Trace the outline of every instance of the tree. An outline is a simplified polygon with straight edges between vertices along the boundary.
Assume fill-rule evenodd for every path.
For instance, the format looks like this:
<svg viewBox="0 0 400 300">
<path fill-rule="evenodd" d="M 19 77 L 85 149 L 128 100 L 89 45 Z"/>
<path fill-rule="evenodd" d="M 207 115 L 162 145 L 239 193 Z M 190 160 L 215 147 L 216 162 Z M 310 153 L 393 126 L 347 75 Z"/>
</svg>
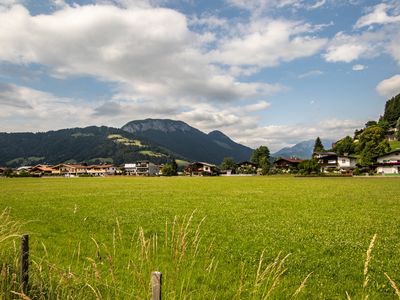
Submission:
<svg viewBox="0 0 400 300">
<path fill-rule="evenodd" d="M 267 146 L 260 146 L 260 147 L 254 150 L 251 156 L 251 161 L 259 166 L 262 170 L 262 174 L 264 175 L 268 173 L 270 168 L 270 152 Z"/>
<path fill-rule="evenodd" d="M 376 126 L 377 124 L 377 122 L 375 121 L 368 121 L 365 125 L 366 128 L 373 126 Z"/>
<path fill-rule="evenodd" d="M 220 166 L 220 169 L 223 170 L 230 170 L 235 171 L 236 167 L 237 167 L 232 157 L 224 157 L 223 161 Z"/>
<path fill-rule="evenodd" d="M 299 173 L 305 175 L 315 174 L 319 174 L 320 172 L 320 166 L 317 160 L 313 159 L 309 160 L 305 160 L 298 164 Z"/>
<path fill-rule="evenodd" d="M 354 143 L 353 144 L 353 140 L 350 136 L 346 136 L 346 137 L 338 142 L 337 143 L 333 149 L 334 152 L 339 155 L 350 154 L 348 155 L 353 154 L 356 152 L 356 147 Z"/>
<path fill-rule="evenodd" d="M 319 137 L 317 137 L 317 140 L 316 138 L 313 150 L 314 154 L 316 152 L 322 152 L 324 151 L 324 147 Z"/>
<path fill-rule="evenodd" d="M 390 126 L 389 122 L 383 119 L 382 119 L 376 124 L 379 126 L 384 130 L 385 135 L 388 134 L 389 131 L 391 126 Z"/>
<path fill-rule="evenodd" d="M 172 165 L 170 164 L 166 164 L 162 167 L 161 172 L 163 176 L 172 176 L 176 175 L 176 173 Z"/>
<path fill-rule="evenodd" d="M 365 129 L 363 133 L 359 136 L 358 151 L 360 154 L 360 164 L 363 166 L 367 166 L 373 163 L 374 157 L 378 156 L 390 151 L 390 145 L 386 139 L 384 129 L 377 125 L 375 126 L 371 126 Z"/>
<path fill-rule="evenodd" d="M 175 159 L 173 158 L 172 157 L 171 166 L 172 167 L 174 174 L 172 175 L 177 175 L 178 173 L 178 166 Z"/>
<path fill-rule="evenodd" d="M 399 117 L 396 123 L 396 136 L 399 141 L 400 139 L 400 117 Z"/>
<path fill-rule="evenodd" d="M 387 101 L 385 105 L 385 111 L 383 116 L 383 120 L 386 120 L 391 126 L 395 126 L 396 122 L 400 116 L 400 94 L 399 94 Z"/>
<path fill-rule="evenodd" d="M 261 174 L 263 175 L 267 175 L 269 173 L 270 169 L 270 165 L 269 156 L 268 158 L 264 156 L 264 157 L 261 158 L 259 164 L 260 169 L 261 167 Z"/>
<path fill-rule="evenodd" d="M 260 146 L 260 147 L 254 150 L 251 156 L 251 159 L 250 159 L 252 162 L 257 164 L 260 165 L 262 158 L 266 157 L 269 161 L 270 156 L 270 152 L 267 146 Z"/>
</svg>

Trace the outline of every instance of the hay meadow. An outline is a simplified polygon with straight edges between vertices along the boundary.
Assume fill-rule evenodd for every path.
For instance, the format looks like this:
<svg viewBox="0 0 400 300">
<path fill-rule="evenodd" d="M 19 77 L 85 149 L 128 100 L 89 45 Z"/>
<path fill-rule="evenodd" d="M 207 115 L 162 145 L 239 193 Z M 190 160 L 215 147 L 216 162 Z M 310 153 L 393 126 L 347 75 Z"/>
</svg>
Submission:
<svg viewBox="0 0 400 300">
<path fill-rule="evenodd" d="M 163 275 L 163 299 L 284 299 L 288 298 L 311 299 L 395 299 L 400 280 L 400 178 L 305 178 L 261 176 L 235 178 L 231 177 L 199 178 L 176 177 L 166 178 L 32 178 L 0 179 L 0 223 L 1 299 L 148 299 L 150 295 L 150 275 L 152 271 L 161 271 Z M 21 292 L 18 282 L 19 238 L 20 233 L 30 233 L 30 286 L 26 295 Z"/>
</svg>

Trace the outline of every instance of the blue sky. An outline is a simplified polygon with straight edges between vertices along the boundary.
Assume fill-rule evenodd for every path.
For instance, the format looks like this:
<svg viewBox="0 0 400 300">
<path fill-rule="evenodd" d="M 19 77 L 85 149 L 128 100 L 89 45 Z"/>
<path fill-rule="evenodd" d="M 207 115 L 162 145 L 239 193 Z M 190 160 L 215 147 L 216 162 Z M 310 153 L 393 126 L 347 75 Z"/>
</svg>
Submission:
<svg viewBox="0 0 400 300">
<path fill-rule="evenodd" d="M 400 92 L 400 2 L 392 0 L 383 1 L 343 0 L 218 0 L 210 1 L 180 0 L 96 0 L 76 1 L 48 0 L 0 0 L 0 118 L 0 131 L 41 131 L 82 126 L 101 125 L 120 127 L 130 120 L 149 118 L 168 118 L 182 120 L 206 132 L 219 129 L 237 141 L 253 147 L 267 144 L 273 151 L 316 136 L 335 139 L 351 134 L 369 120 L 377 119 L 383 112 L 385 101 Z"/>
</svg>

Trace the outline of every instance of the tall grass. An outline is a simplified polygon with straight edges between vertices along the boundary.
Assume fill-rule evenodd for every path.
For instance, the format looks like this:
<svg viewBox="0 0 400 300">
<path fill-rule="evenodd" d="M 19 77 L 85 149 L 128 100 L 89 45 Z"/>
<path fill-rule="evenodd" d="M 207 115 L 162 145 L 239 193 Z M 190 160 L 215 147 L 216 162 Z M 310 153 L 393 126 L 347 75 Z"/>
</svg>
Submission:
<svg viewBox="0 0 400 300">
<path fill-rule="evenodd" d="M 171 221 L 165 221 L 165 232 L 148 234 L 141 226 L 131 237 L 125 236 L 117 218 L 110 242 L 99 242 L 93 237 L 91 249 L 83 251 L 78 242 L 78 247 L 73 252 L 70 265 L 60 266 L 52 262 L 52 254 L 48 252 L 46 246 L 42 244 L 44 256 L 38 257 L 34 253 L 30 253 L 29 290 L 26 296 L 19 287 L 18 264 L 19 266 L 17 240 L 7 243 L 13 238 L 20 237 L 20 224 L 11 220 L 8 209 L 0 217 L 1 226 L 0 247 L 3 264 L 1 276 L 1 299 L 59 299 L 150 299 L 150 275 L 152 271 L 161 271 L 163 275 L 163 298 L 168 299 L 220 299 L 221 295 L 225 298 L 246 299 L 264 299 L 272 297 L 277 291 L 286 270 L 285 263 L 289 255 L 283 256 L 279 254 L 273 262 L 266 262 L 264 251 L 260 256 L 257 265 L 253 266 L 242 261 L 242 275 L 236 279 L 234 275 L 227 280 L 220 275 L 228 270 L 219 269 L 218 259 L 214 253 L 214 241 L 209 244 L 202 243 L 201 226 L 206 218 L 198 220 L 193 213 L 182 218 L 176 217 Z M 229 295 L 228 285 L 238 292 L 234 295 Z M 297 296 L 304 287 L 304 283 L 293 293 Z M 226 288 L 227 293 L 222 292 Z"/>
</svg>

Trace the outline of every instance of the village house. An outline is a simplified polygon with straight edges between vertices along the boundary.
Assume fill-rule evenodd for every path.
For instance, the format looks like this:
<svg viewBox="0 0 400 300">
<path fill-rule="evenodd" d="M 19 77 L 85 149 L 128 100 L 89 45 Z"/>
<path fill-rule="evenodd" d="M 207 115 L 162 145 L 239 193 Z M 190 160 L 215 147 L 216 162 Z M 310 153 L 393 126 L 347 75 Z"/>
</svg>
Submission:
<svg viewBox="0 0 400 300">
<path fill-rule="evenodd" d="M 184 171 L 185 175 L 194 176 L 208 176 L 217 175 L 218 173 L 217 167 L 215 165 L 203 162 L 194 162 L 185 167 Z"/>
<path fill-rule="evenodd" d="M 338 168 L 341 173 L 350 173 L 356 168 L 357 158 L 356 156 L 346 155 L 340 155 L 342 156 L 338 156 L 337 159 Z"/>
<path fill-rule="evenodd" d="M 126 163 L 128 164 L 124 164 L 123 168 L 124 174 L 129 176 L 132 175 L 136 175 L 137 170 L 136 165 L 136 163 Z"/>
<path fill-rule="evenodd" d="M 68 177 L 73 177 L 81 175 L 87 174 L 87 166 L 86 166 L 79 164 L 59 164 L 53 167 L 52 166 L 53 171 L 52 174 L 57 175 Z"/>
<path fill-rule="evenodd" d="M 6 170 L 6 168 L 0 167 L 0 176 L 3 176 Z"/>
<path fill-rule="evenodd" d="M 160 170 L 158 166 L 148 161 L 140 161 L 136 163 L 136 175 L 141 176 L 154 176 L 159 175 Z"/>
<path fill-rule="evenodd" d="M 400 149 L 396 149 L 396 150 L 390 152 L 383 155 L 377 157 L 377 163 L 374 165 L 378 174 L 399 174 L 400 168 Z"/>
<path fill-rule="evenodd" d="M 18 168 L 15 171 L 16 174 L 18 175 L 25 174 L 23 173 L 28 174 L 32 168 L 32 166 L 22 166 Z"/>
<path fill-rule="evenodd" d="M 29 172 L 30 175 L 37 176 L 52 175 L 54 170 L 53 170 L 52 166 L 46 165 L 37 165 L 33 167 L 32 167 Z"/>
<path fill-rule="evenodd" d="M 273 168 L 277 170 L 279 170 L 285 173 L 289 173 L 294 170 L 297 170 L 298 168 L 299 162 L 300 164 L 303 160 L 302 159 L 294 158 L 278 158 L 273 164 Z"/>
<path fill-rule="evenodd" d="M 316 152 L 314 153 L 313 154 L 313 158 L 317 160 L 321 167 L 321 172 L 325 173 L 328 172 L 332 172 L 338 169 L 338 157 L 336 153 L 334 152 Z"/>
<path fill-rule="evenodd" d="M 101 165 L 89 165 L 91 166 L 87 166 L 86 171 L 87 174 L 91 176 L 105 176 L 106 174 L 106 168 Z"/>
<path fill-rule="evenodd" d="M 124 171 L 125 175 L 144 176 L 155 176 L 159 175 L 160 171 L 160 170 L 159 166 L 155 165 L 155 164 L 148 161 L 139 161 L 135 163 L 125 164 L 124 167 Z"/>
</svg>

